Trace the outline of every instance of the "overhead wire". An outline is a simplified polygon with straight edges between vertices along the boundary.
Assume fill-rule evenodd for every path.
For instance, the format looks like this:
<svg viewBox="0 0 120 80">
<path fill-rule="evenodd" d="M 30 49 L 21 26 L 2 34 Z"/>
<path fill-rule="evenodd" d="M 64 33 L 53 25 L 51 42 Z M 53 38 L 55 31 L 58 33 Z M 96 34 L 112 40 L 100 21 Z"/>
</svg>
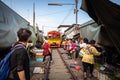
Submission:
<svg viewBox="0 0 120 80">
<path fill-rule="evenodd" d="M 65 13 L 66 10 L 61 10 L 63 11 L 60 11 L 48 14 L 38 15 L 36 16 L 46 16 L 58 14 L 63 13 Z M 71 8 L 70 10 L 72 10 Z"/>
<path fill-rule="evenodd" d="M 75 10 L 73 9 L 73 5 L 72 7 L 68 12 L 66 16 L 65 16 L 60 24 L 63 24 L 65 21 L 70 15 L 71 11 Z"/>
</svg>

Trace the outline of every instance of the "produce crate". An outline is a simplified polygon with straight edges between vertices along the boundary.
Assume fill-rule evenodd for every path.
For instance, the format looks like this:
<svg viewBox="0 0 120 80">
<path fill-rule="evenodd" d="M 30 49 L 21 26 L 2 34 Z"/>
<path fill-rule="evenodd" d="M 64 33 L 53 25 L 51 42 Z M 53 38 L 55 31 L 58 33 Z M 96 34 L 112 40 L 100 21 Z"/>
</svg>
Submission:
<svg viewBox="0 0 120 80">
<path fill-rule="evenodd" d="M 35 50 L 36 54 L 36 61 L 39 62 L 43 62 L 43 57 L 44 59 L 43 53 L 43 49 L 39 49 Z"/>
</svg>

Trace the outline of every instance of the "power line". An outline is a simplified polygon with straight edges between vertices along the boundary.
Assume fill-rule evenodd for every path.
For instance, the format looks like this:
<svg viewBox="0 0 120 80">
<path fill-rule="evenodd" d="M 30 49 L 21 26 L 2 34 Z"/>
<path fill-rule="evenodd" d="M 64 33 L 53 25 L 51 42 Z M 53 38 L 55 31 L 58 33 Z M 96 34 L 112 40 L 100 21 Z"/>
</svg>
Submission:
<svg viewBox="0 0 120 80">
<path fill-rule="evenodd" d="M 46 16 L 58 14 L 62 13 L 66 13 L 66 10 L 61 11 L 48 14 L 38 15 L 37 14 L 37 18 L 39 16 Z M 72 10 L 74 9 L 71 9 L 68 11 Z"/>
<path fill-rule="evenodd" d="M 63 24 L 67 18 L 68 18 L 71 12 L 72 11 L 74 10 L 72 9 L 73 7 L 72 5 L 72 8 L 69 10 L 67 14 L 64 18 L 60 24 Z"/>
</svg>

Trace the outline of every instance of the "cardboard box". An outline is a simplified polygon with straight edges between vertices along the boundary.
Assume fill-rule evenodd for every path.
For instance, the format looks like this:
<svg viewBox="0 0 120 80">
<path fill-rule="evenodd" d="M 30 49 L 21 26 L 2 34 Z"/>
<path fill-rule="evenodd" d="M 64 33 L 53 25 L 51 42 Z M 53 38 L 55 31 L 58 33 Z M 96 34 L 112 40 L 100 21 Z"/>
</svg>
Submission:
<svg viewBox="0 0 120 80">
<path fill-rule="evenodd" d="M 36 55 L 36 58 L 43 58 L 45 56 L 41 55 Z"/>
</svg>

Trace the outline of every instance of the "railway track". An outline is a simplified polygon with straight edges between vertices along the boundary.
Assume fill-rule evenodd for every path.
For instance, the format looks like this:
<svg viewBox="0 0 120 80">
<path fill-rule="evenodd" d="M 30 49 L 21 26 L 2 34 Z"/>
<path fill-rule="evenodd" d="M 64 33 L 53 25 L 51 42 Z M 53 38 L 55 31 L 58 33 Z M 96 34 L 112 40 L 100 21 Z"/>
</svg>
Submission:
<svg viewBox="0 0 120 80">
<path fill-rule="evenodd" d="M 71 75 L 72 79 L 74 80 L 78 80 L 74 73 L 73 72 L 70 68 L 69 66 L 60 53 L 60 50 L 58 48 L 57 50 L 63 62 Z"/>
<path fill-rule="evenodd" d="M 68 57 L 68 55 L 65 54 L 66 52 L 62 51 L 63 50 L 62 48 L 57 49 L 59 53 L 60 56 L 61 56 L 61 58 L 63 61 L 66 64 L 67 68 L 69 70 L 69 73 L 72 75 L 72 78 L 73 80 L 84 80 L 84 78 L 83 78 L 83 67 L 82 67 L 82 63 L 80 58 L 77 59 L 76 61 L 79 63 L 77 64 L 80 68 L 79 70 L 78 69 L 75 69 L 75 65 L 74 65 L 74 67 L 72 66 L 72 68 L 70 67 L 71 65 L 70 64 L 75 64 L 75 60 L 74 59 L 66 59 L 65 56 Z M 87 77 L 87 80 L 99 80 L 97 77 Z M 107 80 L 106 78 L 105 80 Z M 66 55 L 64 56 L 64 55 Z M 102 80 L 102 79 L 101 80 Z"/>
<path fill-rule="evenodd" d="M 84 80 L 83 77 L 82 64 L 80 64 L 81 62 L 80 60 L 77 60 L 79 64 L 78 65 L 82 66 L 81 67 L 81 69 L 80 70 L 76 70 L 75 67 L 71 67 L 70 63 L 71 65 L 71 63 L 74 64 L 75 60 L 73 59 L 68 59 L 64 58 L 69 56 L 66 55 L 66 52 L 61 48 L 53 48 L 52 51 L 53 62 L 50 62 L 50 58 L 48 57 L 46 57 L 46 60 L 44 64 L 41 63 L 43 62 L 36 62 L 35 59 L 31 60 L 32 64 L 30 67 L 31 75 L 31 80 Z M 43 71 L 44 69 L 44 73 L 34 73 L 35 68 L 44 68 Z M 99 79 L 95 77 L 89 78 L 88 76 L 87 80 L 103 80 L 102 76 L 98 76 L 101 78 Z M 106 80 L 111 80 L 109 79 L 103 79 Z"/>
<path fill-rule="evenodd" d="M 45 74 L 46 72 L 46 77 L 45 75 L 46 79 L 44 80 L 83 80 L 82 77 L 80 78 L 81 73 L 78 71 L 74 69 L 71 69 L 69 66 L 69 62 L 68 62 L 64 59 L 60 53 L 62 52 L 58 49 L 54 48 L 52 50 L 53 62 L 52 63 L 48 63 L 46 70 Z"/>
</svg>

